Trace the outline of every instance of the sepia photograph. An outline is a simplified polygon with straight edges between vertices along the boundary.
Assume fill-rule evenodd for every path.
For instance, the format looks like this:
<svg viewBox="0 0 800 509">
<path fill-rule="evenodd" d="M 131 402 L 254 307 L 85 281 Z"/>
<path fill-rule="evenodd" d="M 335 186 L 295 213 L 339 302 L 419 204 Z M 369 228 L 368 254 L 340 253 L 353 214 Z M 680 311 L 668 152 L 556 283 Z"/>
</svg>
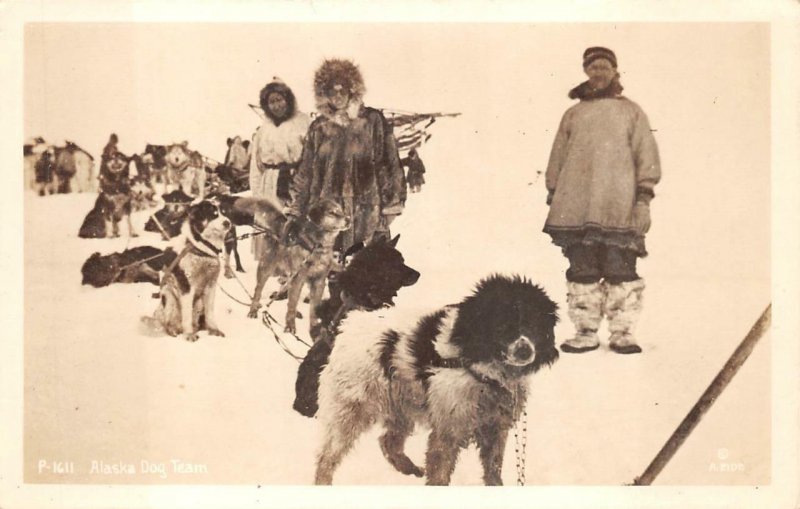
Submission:
<svg viewBox="0 0 800 509">
<path fill-rule="evenodd" d="M 780 21 L 776 13 L 679 19 L 586 17 L 497 7 L 497 19 L 444 15 L 450 4 L 421 3 L 419 16 L 353 10 L 347 2 L 319 8 L 256 3 L 178 3 L 193 13 L 148 2 L 121 2 L 92 11 L 97 4 L 78 2 L 80 13 L 11 4 L 18 18 L 5 22 L 3 45 L 13 51 L 19 83 L 4 85 L 3 104 L 16 104 L 4 128 L 3 161 L 8 161 L 6 273 L 10 314 L 4 358 L 4 420 L 15 421 L 19 439 L 4 444 L 3 463 L 15 475 L 4 480 L 2 507 L 522 507 L 538 497 L 552 506 L 676 507 L 791 506 L 797 498 L 797 203 L 797 95 L 797 66 L 785 54 L 797 45 L 797 18 Z M 611 498 L 589 502 L 593 489 Z"/>
</svg>

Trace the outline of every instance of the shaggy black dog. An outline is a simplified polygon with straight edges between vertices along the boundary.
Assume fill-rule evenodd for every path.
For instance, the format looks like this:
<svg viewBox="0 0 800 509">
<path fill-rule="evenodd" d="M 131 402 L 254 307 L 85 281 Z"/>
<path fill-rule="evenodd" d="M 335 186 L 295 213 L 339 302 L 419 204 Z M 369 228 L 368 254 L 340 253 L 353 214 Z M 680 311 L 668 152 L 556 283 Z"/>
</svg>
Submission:
<svg viewBox="0 0 800 509">
<path fill-rule="evenodd" d="M 381 239 L 366 247 L 359 244 L 344 254 L 345 259 L 352 255 L 344 270 L 338 274 L 333 273 L 329 276 L 335 280 L 331 288 L 337 288 L 329 299 L 324 300 L 316 310 L 321 321 L 312 333 L 315 342 L 300 365 L 296 382 L 296 397 L 292 407 L 299 413 L 308 417 L 313 417 L 318 409 L 318 398 L 319 376 L 327 362 L 338 330 L 339 323 L 350 310 L 357 309 L 371 311 L 394 305 L 393 299 L 401 287 L 414 285 L 420 276 L 419 272 L 405 265 L 402 254 L 396 249 L 399 235 L 390 241 Z"/>
<path fill-rule="evenodd" d="M 474 293 L 458 304 L 447 306 L 422 318 L 409 329 L 387 329 L 384 322 L 367 313 L 355 314 L 343 325 L 327 365 L 320 376 L 318 415 L 326 436 L 318 459 L 315 483 L 330 484 L 335 470 L 360 435 L 379 421 L 386 427 L 379 444 L 386 458 L 399 472 L 419 476 L 426 475 L 427 484 L 448 485 L 460 451 L 473 442 L 478 446 L 486 485 L 502 485 L 501 471 L 508 432 L 524 407 L 527 397 L 528 376 L 557 360 L 558 352 L 554 344 L 554 328 L 557 322 L 557 306 L 542 289 L 524 278 L 495 275 L 479 282 Z M 404 451 L 404 445 L 417 423 L 430 429 L 424 470 L 414 464 Z"/>
<path fill-rule="evenodd" d="M 85 262 L 81 269 L 83 285 L 90 285 L 94 287 L 104 287 L 114 283 L 131 283 L 146 282 L 159 286 L 159 272 L 167 265 L 173 261 L 176 256 L 175 252 L 170 249 L 165 251 L 151 246 L 139 246 L 119 253 L 115 252 L 108 255 L 102 255 L 98 252 L 93 253 Z"/>
</svg>

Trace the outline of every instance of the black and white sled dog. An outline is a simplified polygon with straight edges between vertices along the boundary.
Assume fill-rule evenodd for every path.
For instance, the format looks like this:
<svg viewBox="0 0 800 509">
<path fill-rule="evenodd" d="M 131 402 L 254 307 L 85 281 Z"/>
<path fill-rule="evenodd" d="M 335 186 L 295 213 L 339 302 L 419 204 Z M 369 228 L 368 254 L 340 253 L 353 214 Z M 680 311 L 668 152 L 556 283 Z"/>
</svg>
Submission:
<svg viewBox="0 0 800 509">
<path fill-rule="evenodd" d="M 197 342 L 199 330 L 206 330 L 211 335 L 225 337 L 214 319 L 215 298 L 218 277 L 221 269 L 220 255 L 224 248 L 224 240 L 231 225 L 230 220 L 222 214 L 216 205 L 208 201 L 203 201 L 189 207 L 188 219 L 183 225 L 183 233 L 186 238 L 186 245 L 179 255 L 165 270 L 161 282 L 159 306 L 152 317 L 143 317 L 142 322 L 149 329 L 144 332 L 165 332 L 172 337 L 181 334 L 188 341 Z"/>
<path fill-rule="evenodd" d="M 382 422 L 386 430 L 380 438 L 380 446 L 386 459 L 401 473 L 427 477 L 426 484 L 448 485 L 460 451 L 474 441 L 479 450 L 484 472 L 483 481 L 488 485 L 502 485 L 501 471 L 507 435 L 526 401 L 528 377 L 541 368 L 556 361 L 559 353 L 554 345 L 554 328 L 558 319 L 557 306 L 542 289 L 523 278 L 495 275 L 479 282 L 474 293 L 458 304 L 448 306 L 424 317 L 408 331 L 386 330 L 375 313 L 363 313 L 345 321 L 320 380 L 318 416 L 323 425 L 324 439 L 317 461 L 315 484 L 330 484 L 335 470 L 360 435 L 377 422 Z M 405 441 L 413 431 L 415 423 L 430 427 L 424 470 L 414 464 L 404 452 Z"/>
</svg>

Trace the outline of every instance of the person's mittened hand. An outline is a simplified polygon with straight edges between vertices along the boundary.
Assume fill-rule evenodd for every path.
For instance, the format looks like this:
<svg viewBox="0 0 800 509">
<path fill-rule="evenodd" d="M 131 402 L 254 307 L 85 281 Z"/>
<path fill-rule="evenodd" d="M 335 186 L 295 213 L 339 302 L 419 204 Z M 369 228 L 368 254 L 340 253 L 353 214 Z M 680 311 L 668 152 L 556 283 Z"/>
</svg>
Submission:
<svg viewBox="0 0 800 509">
<path fill-rule="evenodd" d="M 301 225 L 297 217 L 292 216 L 288 216 L 287 222 L 285 224 L 282 231 L 281 238 L 281 242 L 286 245 L 290 245 L 296 243 L 300 230 Z"/>
<path fill-rule="evenodd" d="M 400 215 L 403 211 L 404 206 L 401 202 L 396 204 L 381 207 L 381 215 L 388 216 L 395 216 Z"/>
<path fill-rule="evenodd" d="M 649 231 L 651 224 L 650 212 L 649 205 L 643 202 L 637 202 L 633 211 L 633 224 L 638 233 L 642 235 L 646 234 Z"/>
<path fill-rule="evenodd" d="M 555 191 L 555 190 L 549 190 L 548 193 L 546 200 L 546 203 L 549 207 L 552 203 L 553 198 Z"/>
<path fill-rule="evenodd" d="M 381 221 L 384 227 L 388 228 L 395 219 L 402 213 L 403 209 L 403 204 L 396 204 L 398 205 L 389 206 L 382 208 L 381 213 Z"/>
</svg>

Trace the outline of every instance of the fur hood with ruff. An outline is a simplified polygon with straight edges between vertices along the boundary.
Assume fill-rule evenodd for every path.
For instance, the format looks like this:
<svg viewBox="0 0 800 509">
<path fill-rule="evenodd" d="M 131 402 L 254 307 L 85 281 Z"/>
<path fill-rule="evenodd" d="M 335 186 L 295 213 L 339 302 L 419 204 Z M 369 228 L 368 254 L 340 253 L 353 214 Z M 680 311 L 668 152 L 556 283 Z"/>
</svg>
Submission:
<svg viewBox="0 0 800 509">
<path fill-rule="evenodd" d="M 314 81 L 314 90 L 317 110 L 321 115 L 335 120 L 337 116 L 327 97 L 327 91 L 336 84 L 341 84 L 349 91 L 350 97 L 346 112 L 347 116 L 352 119 L 358 115 L 366 89 L 359 67 L 349 60 L 339 59 L 329 59 L 324 61 L 315 74 Z"/>
<path fill-rule="evenodd" d="M 296 99 L 291 89 L 278 78 L 273 78 L 273 81 L 266 85 L 260 92 L 260 105 L 266 116 L 269 119 L 277 126 L 293 117 L 296 112 Z M 278 93 L 284 97 L 287 103 L 287 112 L 285 116 L 281 118 L 275 117 L 268 106 L 268 98 L 271 93 Z"/>
</svg>

